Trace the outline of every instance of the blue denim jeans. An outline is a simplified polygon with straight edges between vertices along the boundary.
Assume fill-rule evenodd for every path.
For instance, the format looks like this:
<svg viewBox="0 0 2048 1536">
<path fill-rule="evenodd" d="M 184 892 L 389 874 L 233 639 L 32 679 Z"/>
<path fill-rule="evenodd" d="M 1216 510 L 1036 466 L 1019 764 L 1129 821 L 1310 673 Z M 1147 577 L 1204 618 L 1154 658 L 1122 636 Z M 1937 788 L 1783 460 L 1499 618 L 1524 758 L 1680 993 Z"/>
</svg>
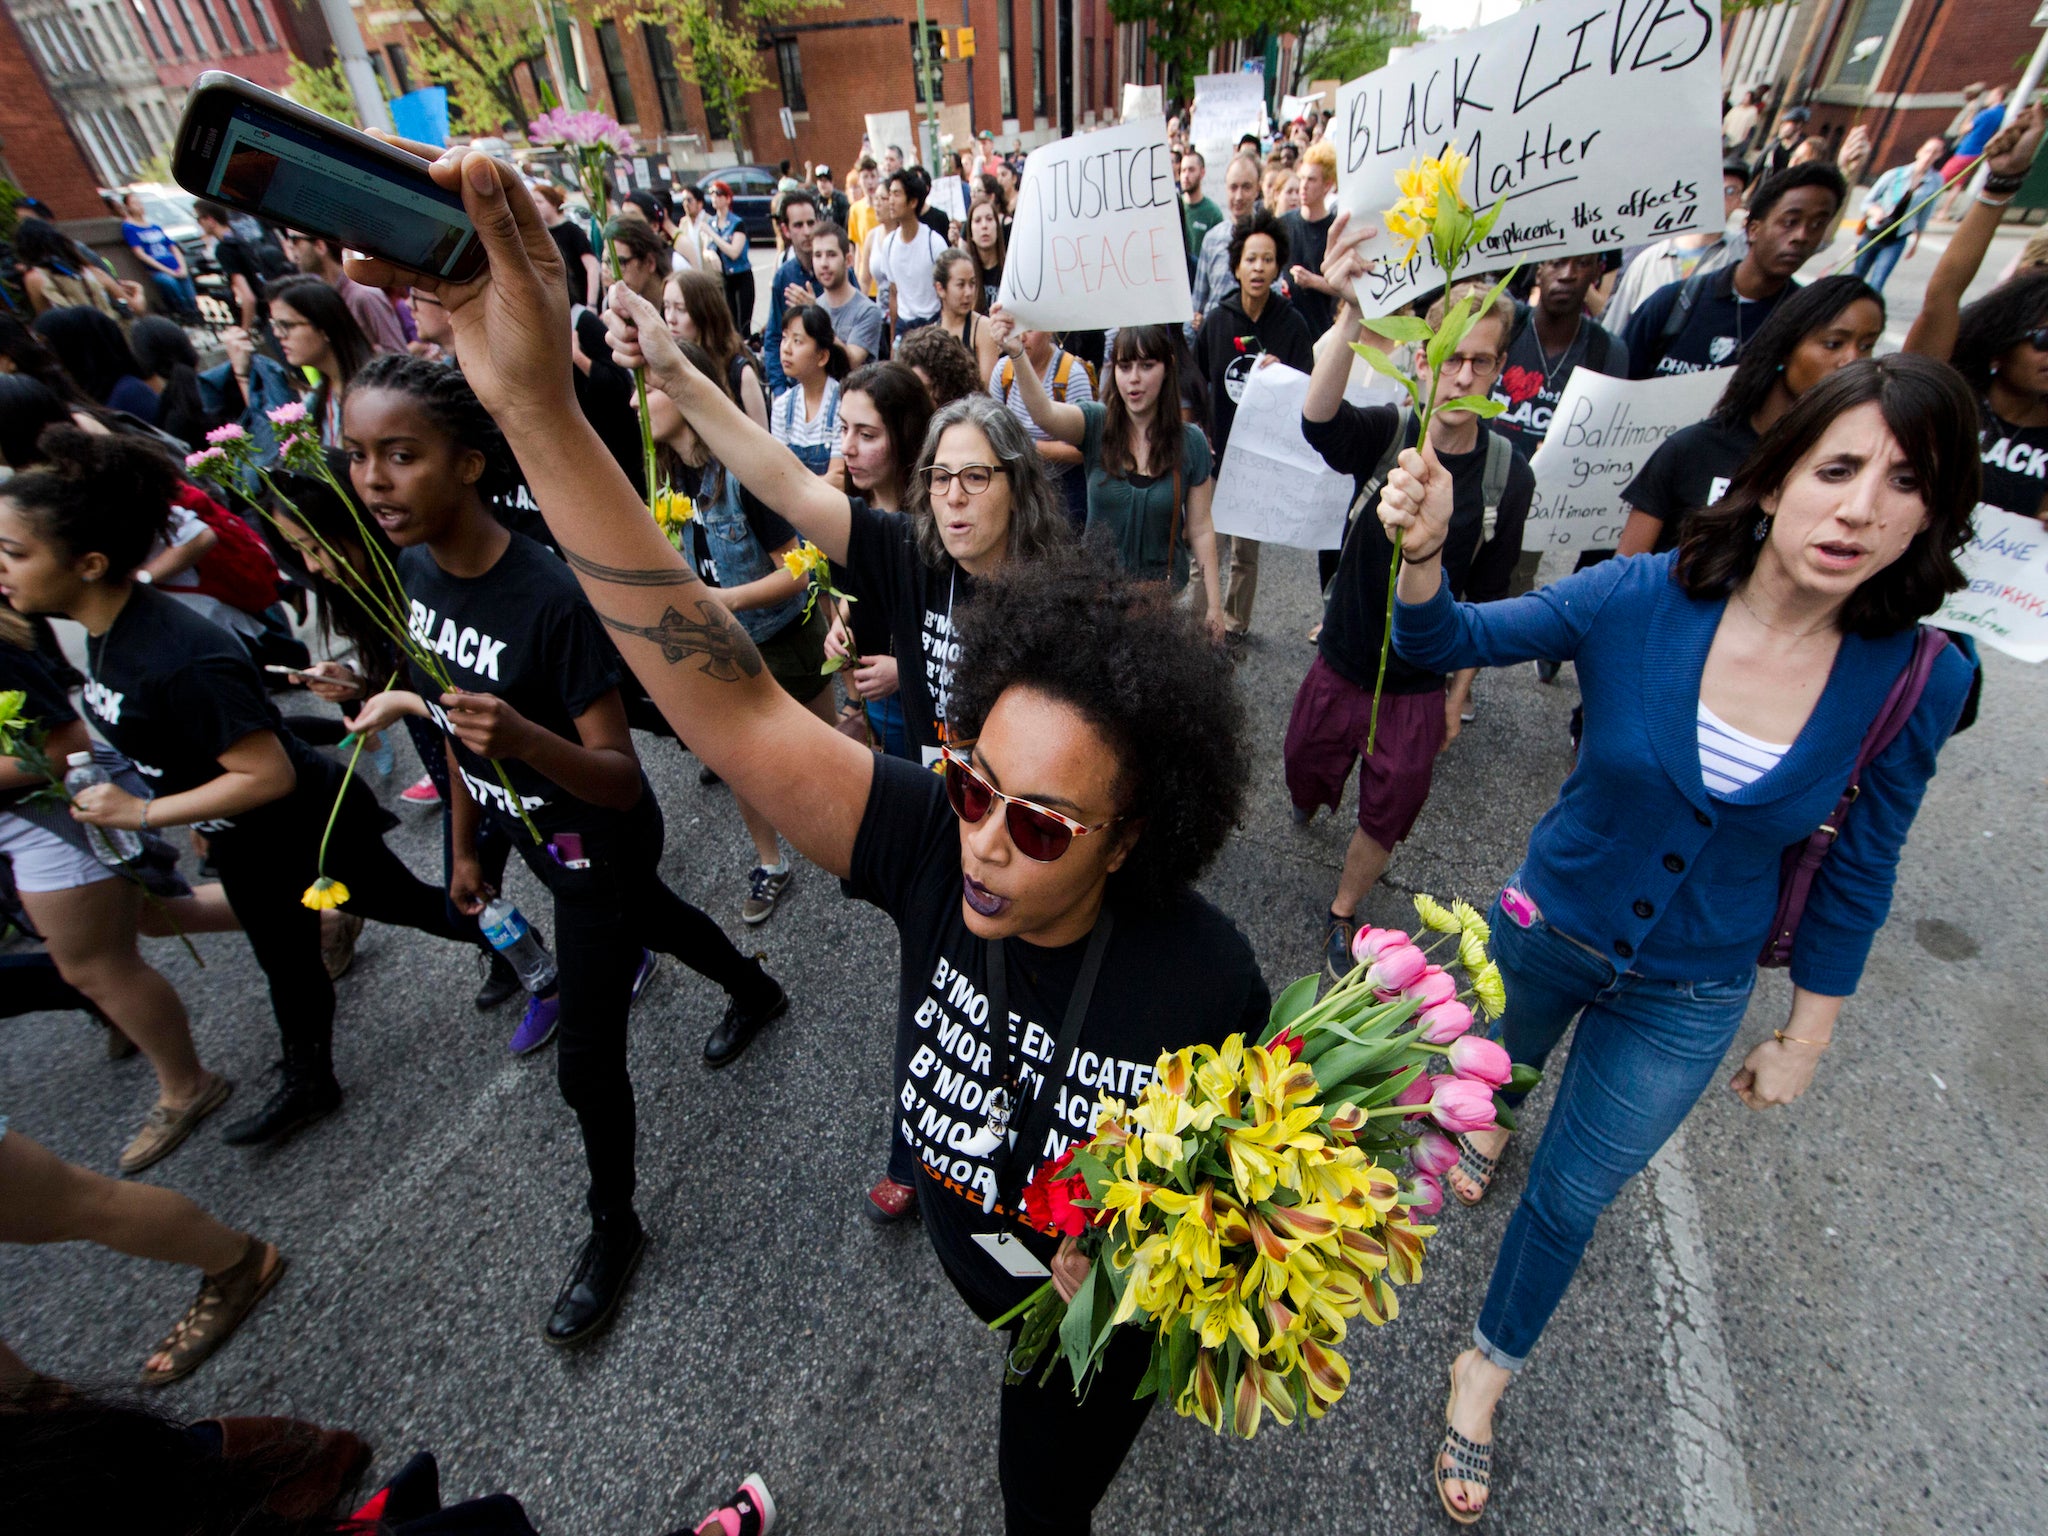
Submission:
<svg viewBox="0 0 2048 1536">
<path fill-rule="evenodd" d="M 917 754 L 909 748 L 901 697 L 898 693 L 865 703 L 864 707 L 867 720 L 882 753 L 889 757 L 917 761 Z"/>
<path fill-rule="evenodd" d="M 1497 1032 L 1514 1062 L 1541 1067 L 1577 1015 L 1572 1049 L 1523 1193 L 1503 1240 L 1473 1338 L 1483 1356 L 1512 1371 L 1519 1370 L 1566 1290 L 1602 1212 L 1678 1127 L 1714 1077 L 1746 1014 L 1756 974 L 1702 981 L 1656 981 L 1618 970 L 1614 963 L 1553 929 L 1540 917 L 1526 930 L 1507 917 L 1497 899 L 1490 915 L 1494 955 L 1505 983 L 1507 1007 Z"/>
<path fill-rule="evenodd" d="M 1879 244 L 1865 247 L 1855 259 L 1853 270 L 1854 275 L 1868 283 L 1871 288 L 1881 294 L 1891 273 L 1903 254 L 1907 243 L 1904 238 L 1895 238 Z"/>
<path fill-rule="evenodd" d="M 190 278 L 151 271 L 149 277 L 167 314 L 174 319 L 196 313 L 196 286 Z"/>
</svg>

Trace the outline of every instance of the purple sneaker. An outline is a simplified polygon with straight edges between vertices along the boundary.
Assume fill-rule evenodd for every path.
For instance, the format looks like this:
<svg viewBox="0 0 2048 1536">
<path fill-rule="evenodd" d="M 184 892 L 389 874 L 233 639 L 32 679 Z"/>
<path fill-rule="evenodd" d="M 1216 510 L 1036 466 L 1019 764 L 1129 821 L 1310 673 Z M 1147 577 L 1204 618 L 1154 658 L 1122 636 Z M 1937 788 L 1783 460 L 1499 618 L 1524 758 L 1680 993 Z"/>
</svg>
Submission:
<svg viewBox="0 0 2048 1536">
<path fill-rule="evenodd" d="M 659 959 L 655 952 L 643 948 L 641 960 L 632 985 L 629 1004 L 636 1002 L 657 972 L 659 964 Z"/>
<path fill-rule="evenodd" d="M 559 993 L 543 997 L 530 997 L 523 1019 L 508 1043 L 508 1050 L 515 1055 L 522 1056 L 536 1051 L 547 1044 L 555 1035 L 558 1024 L 560 1008 Z"/>
</svg>

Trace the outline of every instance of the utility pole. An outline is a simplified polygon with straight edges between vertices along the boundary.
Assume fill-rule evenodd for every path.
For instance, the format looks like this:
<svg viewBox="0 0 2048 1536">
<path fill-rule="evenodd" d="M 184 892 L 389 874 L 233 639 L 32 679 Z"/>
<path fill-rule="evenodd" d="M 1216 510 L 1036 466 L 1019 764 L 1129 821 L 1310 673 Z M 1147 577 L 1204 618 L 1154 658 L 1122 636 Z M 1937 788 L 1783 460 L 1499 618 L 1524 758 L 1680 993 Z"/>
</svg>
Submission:
<svg viewBox="0 0 2048 1536">
<path fill-rule="evenodd" d="M 370 65 L 367 50 L 349 0 L 320 0 L 320 8 L 352 96 L 358 122 L 366 130 L 392 131 L 392 123 L 378 80 Z"/>
</svg>

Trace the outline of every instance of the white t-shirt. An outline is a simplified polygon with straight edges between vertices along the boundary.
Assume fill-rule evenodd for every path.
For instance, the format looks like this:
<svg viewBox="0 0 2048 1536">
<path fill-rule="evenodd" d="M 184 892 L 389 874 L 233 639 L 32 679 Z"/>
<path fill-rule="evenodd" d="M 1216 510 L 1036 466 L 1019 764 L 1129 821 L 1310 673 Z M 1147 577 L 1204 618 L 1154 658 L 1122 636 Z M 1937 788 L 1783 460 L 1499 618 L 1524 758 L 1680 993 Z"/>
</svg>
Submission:
<svg viewBox="0 0 2048 1536">
<path fill-rule="evenodd" d="M 887 282 L 896 293 L 896 313 L 899 320 L 931 320 L 940 313 L 941 301 L 934 282 L 935 259 L 947 249 L 944 239 L 925 225 L 918 224 L 907 243 L 896 230 L 883 232 L 871 263 L 871 271 L 880 281 Z"/>
</svg>

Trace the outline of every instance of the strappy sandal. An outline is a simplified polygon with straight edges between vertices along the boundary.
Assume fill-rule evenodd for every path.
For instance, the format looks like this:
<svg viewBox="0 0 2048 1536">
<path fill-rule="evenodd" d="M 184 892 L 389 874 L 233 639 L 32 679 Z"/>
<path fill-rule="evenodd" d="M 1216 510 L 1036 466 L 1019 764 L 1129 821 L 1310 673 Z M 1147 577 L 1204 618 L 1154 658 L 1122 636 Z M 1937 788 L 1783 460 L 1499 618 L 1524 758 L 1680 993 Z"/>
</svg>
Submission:
<svg viewBox="0 0 2048 1536">
<path fill-rule="evenodd" d="M 1452 1503 L 1446 1485 L 1450 1481 L 1466 1482 L 1490 1490 L 1490 1466 L 1492 1446 L 1479 1444 L 1455 1429 L 1451 1423 L 1457 1399 L 1457 1385 L 1454 1362 L 1451 1372 L 1451 1393 L 1446 1409 L 1446 1431 L 1432 1464 L 1435 1485 L 1445 1511 L 1458 1525 L 1475 1525 L 1482 1517 L 1487 1506 L 1474 1510 L 1462 1510 Z M 1444 1465 L 1447 1456 L 1451 1465 Z"/>
<path fill-rule="evenodd" d="M 1458 1186 L 1446 1179 L 1445 1186 L 1465 1206 L 1475 1206 L 1483 1200 L 1493 1180 L 1506 1149 L 1491 1157 L 1479 1151 L 1466 1133 L 1457 1133 L 1454 1140 L 1460 1152 L 1460 1158 L 1452 1171 L 1460 1173 L 1478 1187 L 1479 1193 L 1468 1198 Z"/>
<path fill-rule="evenodd" d="M 288 1261 L 276 1247 L 251 1236 L 244 1257 L 224 1272 L 203 1278 L 196 1299 L 152 1353 L 169 1355 L 170 1367 L 158 1371 L 145 1367 L 138 1381 L 142 1387 L 159 1387 L 178 1381 L 196 1369 L 235 1332 L 284 1273 Z M 266 1260 L 275 1258 L 267 1276 L 263 1271 Z"/>
</svg>

